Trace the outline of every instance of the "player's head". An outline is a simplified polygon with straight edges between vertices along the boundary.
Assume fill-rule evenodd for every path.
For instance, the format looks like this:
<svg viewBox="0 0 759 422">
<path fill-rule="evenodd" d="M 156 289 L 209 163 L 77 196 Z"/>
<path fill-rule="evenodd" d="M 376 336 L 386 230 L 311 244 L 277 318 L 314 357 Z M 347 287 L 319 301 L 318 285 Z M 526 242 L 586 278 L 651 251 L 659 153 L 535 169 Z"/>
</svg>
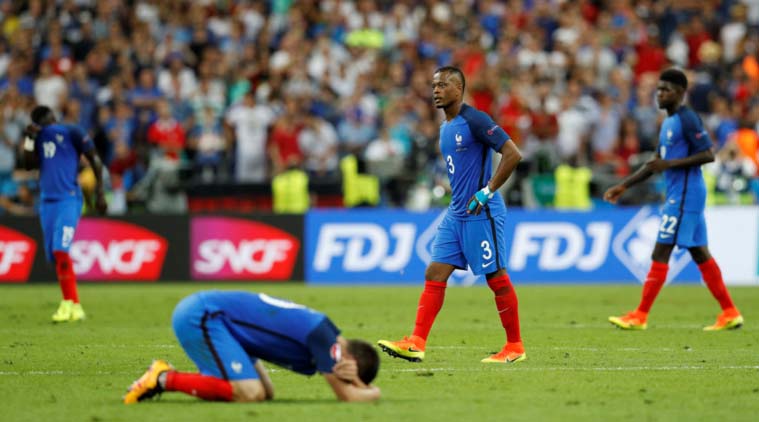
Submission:
<svg viewBox="0 0 759 422">
<path fill-rule="evenodd" d="M 660 109 L 668 109 L 676 107 L 681 104 L 688 85 L 688 81 L 684 72 L 678 69 L 671 68 L 661 72 L 657 86 L 657 101 Z"/>
<path fill-rule="evenodd" d="M 55 116 L 51 108 L 43 105 L 37 106 L 30 112 L 30 117 L 33 123 L 39 126 L 44 126 L 49 125 L 55 122 Z"/>
<path fill-rule="evenodd" d="M 433 102 L 437 108 L 446 108 L 453 104 L 462 100 L 465 87 L 465 78 L 463 73 L 459 68 L 451 66 L 446 66 L 438 68 L 434 73 L 432 86 L 433 88 Z"/>
<path fill-rule="evenodd" d="M 373 381 L 377 374 L 380 360 L 377 352 L 371 344 L 365 341 L 356 339 L 348 340 L 347 350 L 348 354 L 355 358 L 358 368 L 358 375 L 364 384 L 369 385 Z"/>
</svg>

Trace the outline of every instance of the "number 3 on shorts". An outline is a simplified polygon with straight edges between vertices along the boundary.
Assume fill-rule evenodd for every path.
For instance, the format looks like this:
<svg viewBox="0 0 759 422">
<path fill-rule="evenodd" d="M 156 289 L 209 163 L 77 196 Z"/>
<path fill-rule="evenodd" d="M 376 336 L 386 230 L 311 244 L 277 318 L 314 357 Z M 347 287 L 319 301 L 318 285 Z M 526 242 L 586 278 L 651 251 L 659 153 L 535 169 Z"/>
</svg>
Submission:
<svg viewBox="0 0 759 422">
<path fill-rule="evenodd" d="M 492 252 L 490 243 L 486 240 L 481 241 L 481 246 L 484 252 L 482 256 L 483 259 L 486 260 L 490 259 L 492 256 Z"/>
</svg>

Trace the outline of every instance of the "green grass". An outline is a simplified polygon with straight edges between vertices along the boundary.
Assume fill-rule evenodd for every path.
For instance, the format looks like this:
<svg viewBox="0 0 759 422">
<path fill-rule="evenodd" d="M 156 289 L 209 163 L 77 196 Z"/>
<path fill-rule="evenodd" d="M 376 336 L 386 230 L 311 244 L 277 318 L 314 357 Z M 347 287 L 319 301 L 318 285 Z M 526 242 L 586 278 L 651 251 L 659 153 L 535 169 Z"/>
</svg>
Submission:
<svg viewBox="0 0 759 422">
<path fill-rule="evenodd" d="M 127 386 L 142 373 L 153 358 L 166 358 L 181 370 L 195 370 L 175 341 L 169 324 L 173 307 L 183 296 L 206 287 L 254 289 L 293 300 L 326 312 L 348 337 L 395 339 L 410 332 L 420 288 L 363 287 L 359 288 L 307 287 L 303 285 L 235 284 L 82 285 L 79 291 L 90 319 L 80 324 L 51 325 L 48 321 L 58 302 L 57 285 L 2 286 L 0 293 L 0 419 L 6 421 L 218 421 L 222 420 L 331 421 L 433 421 L 570 420 L 639 421 L 754 420 L 759 411 L 759 289 L 732 288 L 733 298 L 744 313 L 748 326 L 732 332 L 704 333 L 700 327 L 712 322 L 719 309 L 703 286 L 673 286 L 665 288 L 654 309 L 647 332 L 626 332 L 612 328 L 605 317 L 631 309 L 637 301 L 640 288 L 629 286 L 518 286 L 523 336 L 529 359 L 516 365 L 484 365 L 479 360 L 502 347 L 504 338 L 488 288 L 450 288 L 429 341 L 426 362 L 416 364 L 384 356 L 376 384 L 382 388 L 384 398 L 376 404 L 338 404 L 328 386 L 319 375 L 309 378 L 272 367 L 277 399 L 268 403 L 246 404 L 207 403 L 176 393 L 166 394 L 159 400 L 125 407 L 120 400 Z"/>
</svg>

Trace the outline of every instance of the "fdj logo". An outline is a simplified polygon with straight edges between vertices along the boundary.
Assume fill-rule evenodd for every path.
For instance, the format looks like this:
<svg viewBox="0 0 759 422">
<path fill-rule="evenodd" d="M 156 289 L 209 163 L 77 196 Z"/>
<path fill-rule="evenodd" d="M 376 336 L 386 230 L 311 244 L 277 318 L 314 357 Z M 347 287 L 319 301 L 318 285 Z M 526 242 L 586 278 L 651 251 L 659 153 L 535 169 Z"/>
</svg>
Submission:
<svg viewBox="0 0 759 422">
<path fill-rule="evenodd" d="M 389 228 L 389 232 L 380 225 L 368 223 L 329 223 L 322 226 L 319 234 L 314 261 L 314 267 L 316 271 L 323 272 L 330 269 L 333 258 L 343 257 L 342 270 L 356 272 L 370 271 L 379 267 L 382 271 L 391 272 L 398 271 L 406 267 L 411 257 L 416 233 L 416 225 L 409 223 L 394 223 Z M 394 248 L 391 248 L 391 240 L 394 240 Z"/>
<path fill-rule="evenodd" d="M 644 281 L 651 264 L 651 256 L 660 228 L 665 235 L 673 233 L 670 217 L 665 220 L 651 207 L 644 207 L 630 220 L 614 238 L 612 246 L 613 253 L 632 274 L 640 281 Z M 685 249 L 678 248 L 673 251 L 669 264 L 668 279 L 671 280 L 681 272 L 689 262 L 690 258 Z"/>
<path fill-rule="evenodd" d="M 608 253 L 612 230 L 611 222 L 593 222 L 588 224 L 584 231 L 576 225 L 571 223 L 552 222 L 540 223 L 521 223 L 516 226 L 509 264 L 510 268 L 516 271 L 520 271 L 526 268 L 528 259 L 533 256 L 538 256 L 537 266 L 542 271 L 557 271 L 566 270 L 574 267 L 582 271 L 591 271 L 600 267 L 605 261 Z"/>
</svg>

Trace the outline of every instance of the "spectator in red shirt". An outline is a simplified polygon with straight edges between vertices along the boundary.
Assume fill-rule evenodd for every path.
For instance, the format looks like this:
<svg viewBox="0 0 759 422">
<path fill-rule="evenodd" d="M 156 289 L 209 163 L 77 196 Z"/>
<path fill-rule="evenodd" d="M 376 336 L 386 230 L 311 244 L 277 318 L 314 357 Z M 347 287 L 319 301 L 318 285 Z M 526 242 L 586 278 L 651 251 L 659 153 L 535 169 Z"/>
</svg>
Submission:
<svg viewBox="0 0 759 422">
<path fill-rule="evenodd" d="M 147 138 L 150 143 L 155 145 L 163 150 L 168 158 L 178 159 L 186 143 L 186 134 L 180 123 L 173 118 L 169 102 L 162 100 L 157 104 L 158 119 L 149 126 L 147 134 Z"/>
<path fill-rule="evenodd" d="M 284 113 L 280 118 L 276 120 L 273 126 L 269 141 L 269 155 L 271 159 L 273 171 L 275 175 L 285 170 L 290 167 L 299 166 L 303 163 L 304 157 L 298 143 L 298 136 L 302 127 L 302 113 L 298 106 L 298 99 L 289 96 L 285 101 L 285 108 Z"/>
</svg>

